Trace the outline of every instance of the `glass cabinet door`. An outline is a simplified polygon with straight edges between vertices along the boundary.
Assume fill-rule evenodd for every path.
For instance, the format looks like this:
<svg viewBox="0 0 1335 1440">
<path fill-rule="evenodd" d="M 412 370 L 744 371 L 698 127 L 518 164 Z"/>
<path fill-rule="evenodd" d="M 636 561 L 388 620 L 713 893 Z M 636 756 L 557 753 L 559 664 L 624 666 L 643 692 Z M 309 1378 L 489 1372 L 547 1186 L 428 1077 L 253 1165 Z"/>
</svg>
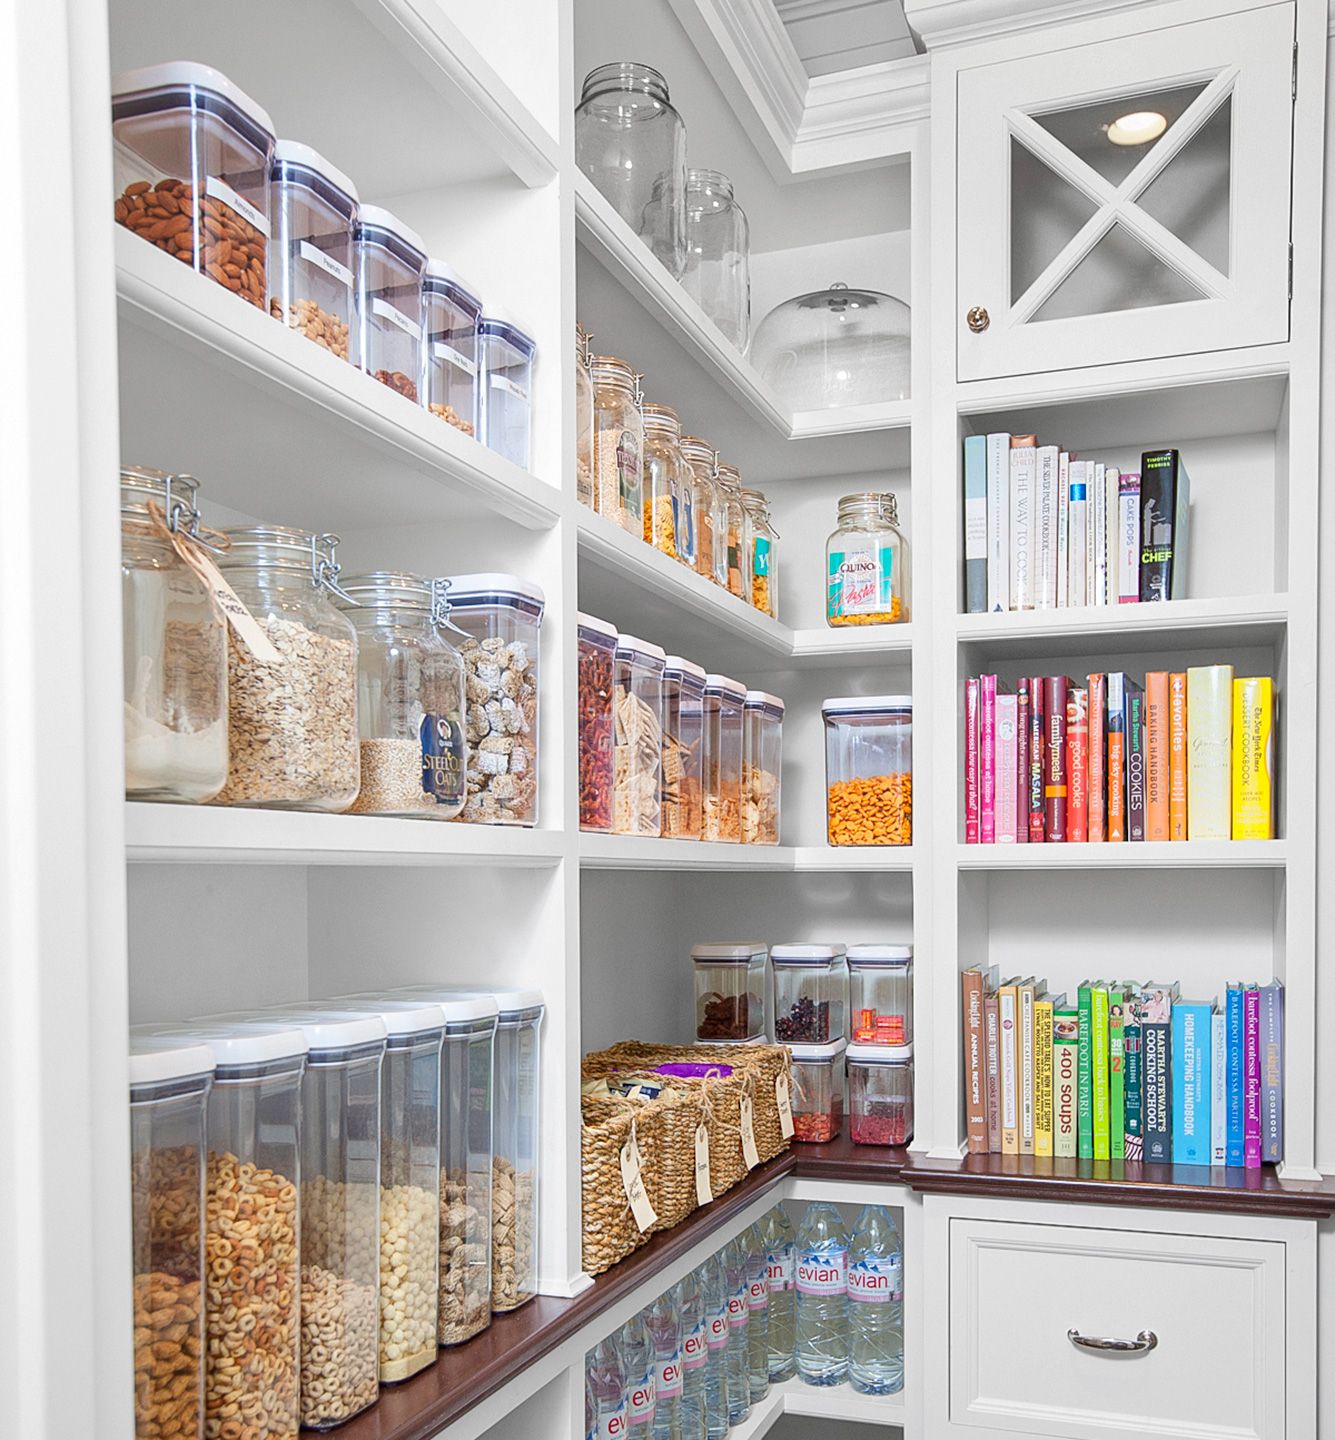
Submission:
<svg viewBox="0 0 1335 1440">
<path fill-rule="evenodd" d="M 1290 169 L 1294 6 L 1274 4 L 1154 31 L 961 70 L 957 90 L 958 374 L 968 380 L 1275 342 L 1288 339 Z"/>
</svg>

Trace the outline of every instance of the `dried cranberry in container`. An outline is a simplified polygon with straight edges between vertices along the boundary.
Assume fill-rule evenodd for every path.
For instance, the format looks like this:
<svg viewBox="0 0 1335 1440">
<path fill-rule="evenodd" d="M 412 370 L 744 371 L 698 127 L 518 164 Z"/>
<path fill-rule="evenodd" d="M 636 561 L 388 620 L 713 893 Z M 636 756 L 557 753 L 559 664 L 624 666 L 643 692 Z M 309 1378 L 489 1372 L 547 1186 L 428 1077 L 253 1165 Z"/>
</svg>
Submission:
<svg viewBox="0 0 1335 1440">
<path fill-rule="evenodd" d="M 763 1041 L 765 1034 L 764 1006 L 766 947 L 762 942 L 702 943 L 693 947 L 691 953 L 694 968 L 697 1016 L 697 1040 L 709 1042 L 734 1041 Z"/>
<path fill-rule="evenodd" d="M 387 210 L 377 206 L 362 205 L 354 232 L 354 263 L 356 294 L 353 358 L 361 370 L 414 403 L 420 403 L 420 391 L 423 324 L 423 276 L 427 258 L 421 237 Z"/>
<path fill-rule="evenodd" d="M 856 1145 L 905 1146 L 913 1136 L 914 1108 L 913 1045 L 885 1046 L 853 1044 L 848 1047 L 847 1056 L 851 1138 Z"/>
<path fill-rule="evenodd" d="M 775 1039 L 780 1042 L 824 1045 L 846 1037 L 848 978 L 845 946 L 833 944 L 789 944 L 774 945 L 771 954 L 774 975 Z"/>
<path fill-rule="evenodd" d="M 841 1038 L 828 1044 L 795 1044 L 789 1046 L 792 1062 L 791 1100 L 795 1140 L 822 1144 L 836 1138 L 841 1130 L 844 1105 L 844 1056 L 846 1042 Z"/>
<path fill-rule="evenodd" d="M 913 1042 L 913 947 L 908 945 L 882 944 L 860 944 L 849 947 L 847 954 L 850 986 L 850 1018 L 851 1038 L 856 1044 L 901 1045 Z"/>
</svg>

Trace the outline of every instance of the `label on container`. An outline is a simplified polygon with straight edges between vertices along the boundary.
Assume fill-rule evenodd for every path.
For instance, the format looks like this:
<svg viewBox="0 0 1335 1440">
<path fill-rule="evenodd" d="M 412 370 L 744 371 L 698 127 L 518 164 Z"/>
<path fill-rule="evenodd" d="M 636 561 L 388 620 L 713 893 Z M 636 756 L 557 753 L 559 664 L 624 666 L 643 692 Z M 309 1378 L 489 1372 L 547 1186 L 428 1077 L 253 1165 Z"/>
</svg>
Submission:
<svg viewBox="0 0 1335 1440">
<path fill-rule="evenodd" d="M 760 1162 L 754 1131 L 754 1108 L 750 1095 L 743 1094 L 740 1101 L 740 1123 L 743 1155 L 748 1170 L 756 1168 Z"/>
<path fill-rule="evenodd" d="M 414 320 L 383 299 L 377 298 L 372 301 L 372 313 L 397 328 L 418 342 L 421 338 L 421 326 Z"/>
<path fill-rule="evenodd" d="M 630 511 L 633 516 L 639 516 L 641 507 L 641 478 L 642 456 L 641 448 L 633 432 L 622 431 L 615 450 L 618 481 L 618 493 L 622 508 Z M 635 525 L 638 531 L 639 525 L 638 519 Z"/>
<path fill-rule="evenodd" d="M 458 722 L 446 716 L 428 714 L 423 717 L 420 727 L 420 739 L 422 755 L 422 788 L 437 804 L 448 805 L 456 804 L 465 798 L 466 782 L 466 741 L 464 731 Z"/>
<path fill-rule="evenodd" d="M 865 1303 L 882 1303 L 902 1299 L 902 1260 L 899 1252 L 892 1255 L 879 1257 L 867 1256 L 849 1265 L 847 1280 L 847 1292 L 850 1299 Z"/>
<path fill-rule="evenodd" d="M 225 181 L 219 177 L 208 176 L 205 183 L 205 193 L 209 197 L 217 200 L 231 209 L 243 220 L 267 238 L 270 234 L 270 224 L 264 213 L 240 195 Z"/>
<path fill-rule="evenodd" d="M 613 1413 L 601 1415 L 599 1426 L 599 1440 L 622 1440 L 626 1433 L 627 1421 L 624 1401 Z"/>
<path fill-rule="evenodd" d="M 834 1249 L 826 1252 L 814 1251 L 804 1252 L 798 1256 L 796 1266 L 796 1287 L 799 1294 L 812 1295 L 839 1295 L 847 1293 L 847 1251 L 843 1249 Z"/>
<path fill-rule="evenodd" d="M 698 1369 L 707 1362 L 707 1343 L 706 1326 L 701 1324 L 683 1337 L 683 1370 L 688 1371 Z"/>
<path fill-rule="evenodd" d="M 431 343 L 431 353 L 434 358 L 442 360 L 471 377 L 475 377 L 477 372 L 477 364 L 445 342 L 437 340 Z"/>
<path fill-rule="evenodd" d="M 300 258 L 322 270 L 342 286 L 351 289 L 353 281 L 352 271 L 334 259 L 311 241 L 303 239 L 299 241 L 296 248 Z"/>
<path fill-rule="evenodd" d="M 764 1275 L 750 1282 L 748 1293 L 748 1306 L 751 1312 L 767 1308 L 769 1301 L 769 1286 L 766 1279 Z"/>
<path fill-rule="evenodd" d="M 787 1073 L 781 1071 L 775 1078 L 775 1091 L 782 1136 L 790 1139 L 795 1132 L 789 1082 Z"/>
<path fill-rule="evenodd" d="M 870 544 L 842 551 L 831 551 L 829 557 L 827 612 L 832 617 L 855 615 L 890 613 L 893 602 L 893 550 L 889 543 Z"/>
<path fill-rule="evenodd" d="M 744 1284 L 743 1289 L 729 1297 L 727 1307 L 728 1327 L 732 1329 L 743 1327 L 748 1323 L 748 1312 L 747 1289 Z"/>
<path fill-rule="evenodd" d="M 648 1231 L 657 1221 L 658 1217 L 644 1187 L 641 1172 L 641 1160 L 635 1140 L 633 1135 L 620 1150 L 620 1164 L 623 1186 L 636 1224 L 641 1233 Z"/>
<path fill-rule="evenodd" d="M 707 1343 L 709 1351 L 716 1352 L 726 1347 L 728 1339 L 728 1327 L 726 1307 L 709 1317 L 708 1324 Z"/>
<path fill-rule="evenodd" d="M 772 543 L 767 537 L 755 536 L 752 553 L 753 565 L 753 574 L 758 577 L 767 577 L 770 572 Z"/>
<path fill-rule="evenodd" d="M 656 1393 L 654 1372 L 650 1372 L 628 1387 L 627 1400 L 628 1419 L 631 1424 L 653 1419 L 656 1408 Z"/>
<path fill-rule="evenodd" d="M 713 1197 L 710 1176 L 710 1149 L 707 1125 L 702 1121 L 696 1128 L 694 1142 L 694 1163 L 697 1203 L 702 1206 L 712 1203 Z"/>
<path fill-rule="evenodd" d="M 528 390 L 505 375 L 500 373 L 490 375 L 489 380 L 491 388 L 512 396 L 522 401 L 528 401 Z"/>
<path fill-rule="evenodd" d="M 793 1289 L 795 1282 L 795 1249 L 790 1245 L 778 1251 L 767 1252 L 766 1261 L 766 1280 L 769 1291 L 784 1291 Z"/>
<path fill-rule="evenodd" d="M 664 1401 L 680 1396 L 683 1392 L 682 1362 L 679 1356 L 657 1361 L 655 1372 L 655 1392 L 657 1400 Z"/>
<path fill-rule="evenodd" d="M 987 554 L 987 502 L 986 495 L 967 499 L 965 503 L 964 525 L 965 559 L 985 559 Z"/>
</svg>

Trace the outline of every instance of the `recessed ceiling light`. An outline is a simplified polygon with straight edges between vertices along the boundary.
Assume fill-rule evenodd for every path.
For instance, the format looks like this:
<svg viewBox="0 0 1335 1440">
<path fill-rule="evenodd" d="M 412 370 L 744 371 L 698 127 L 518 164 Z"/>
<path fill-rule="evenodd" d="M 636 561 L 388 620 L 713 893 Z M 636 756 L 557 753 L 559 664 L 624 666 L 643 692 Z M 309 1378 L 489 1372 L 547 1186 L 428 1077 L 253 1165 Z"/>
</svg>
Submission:
<svg viewBox="0 0 1335 1440">
<path fill-rule="evenodd" d="M 1146 144 L 1160 137 L 1167 128 L 1167 119 L 1157 111 L 1133 112 L 1118 118 L 1107 127 L 1107 137 L 1111 143 L 1121 146 L 1137 146 Z"/>
</svg>

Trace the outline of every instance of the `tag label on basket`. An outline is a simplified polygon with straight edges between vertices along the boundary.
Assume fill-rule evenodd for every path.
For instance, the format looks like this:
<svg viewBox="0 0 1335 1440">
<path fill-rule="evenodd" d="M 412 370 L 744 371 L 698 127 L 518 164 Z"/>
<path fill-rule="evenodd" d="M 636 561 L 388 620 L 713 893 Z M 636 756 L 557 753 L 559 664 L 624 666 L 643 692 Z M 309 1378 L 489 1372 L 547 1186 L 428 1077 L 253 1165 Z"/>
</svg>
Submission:
<svg viewBox="0 0 1335 1440">
<path fill-rule="evenodd" d="M 624 1189 L 636 1224 L 640 1232 L 644 1233 L 657 1223 L 657 1217 L 643 1184 L 638 1148 L 632 1135 L 620 1151 L 620 1165 Z"/>
<path fill-rule="evenodd" d="M 775 1093 L 782 1135 L 786 1139 L 792 1138 L 795 1132 L 787 1072 L 780 1072 L 775 1079 Z"/>
<path fill-rule="evenodd" d="M 756 1168 L 760 1163 L 754 1132 L 753 1117 L 753 1103 L 749 1095 L 742 1095 L 740 1102 L 740 1121 L 743 1155 L 748 1170 Z"/>
<path fill-rule="evenodd" d="M 171 536 L 174 549 L 205 585 L 212 599 L 237 637 L 258 663 L 279 664 L 284 659 L 259 623 L 205 551 L 177 532 Z"/>
<path fill-rule="evenodd" d="M 703 1206 L 712 1203 L 713 1197 L 710 1179 L 710 1151 L 708 1129 L 703 1120 L 696 1128 L 694 1140 L 695 1164 L 695 1183 L 697 1204 Z"/>
</svg>

